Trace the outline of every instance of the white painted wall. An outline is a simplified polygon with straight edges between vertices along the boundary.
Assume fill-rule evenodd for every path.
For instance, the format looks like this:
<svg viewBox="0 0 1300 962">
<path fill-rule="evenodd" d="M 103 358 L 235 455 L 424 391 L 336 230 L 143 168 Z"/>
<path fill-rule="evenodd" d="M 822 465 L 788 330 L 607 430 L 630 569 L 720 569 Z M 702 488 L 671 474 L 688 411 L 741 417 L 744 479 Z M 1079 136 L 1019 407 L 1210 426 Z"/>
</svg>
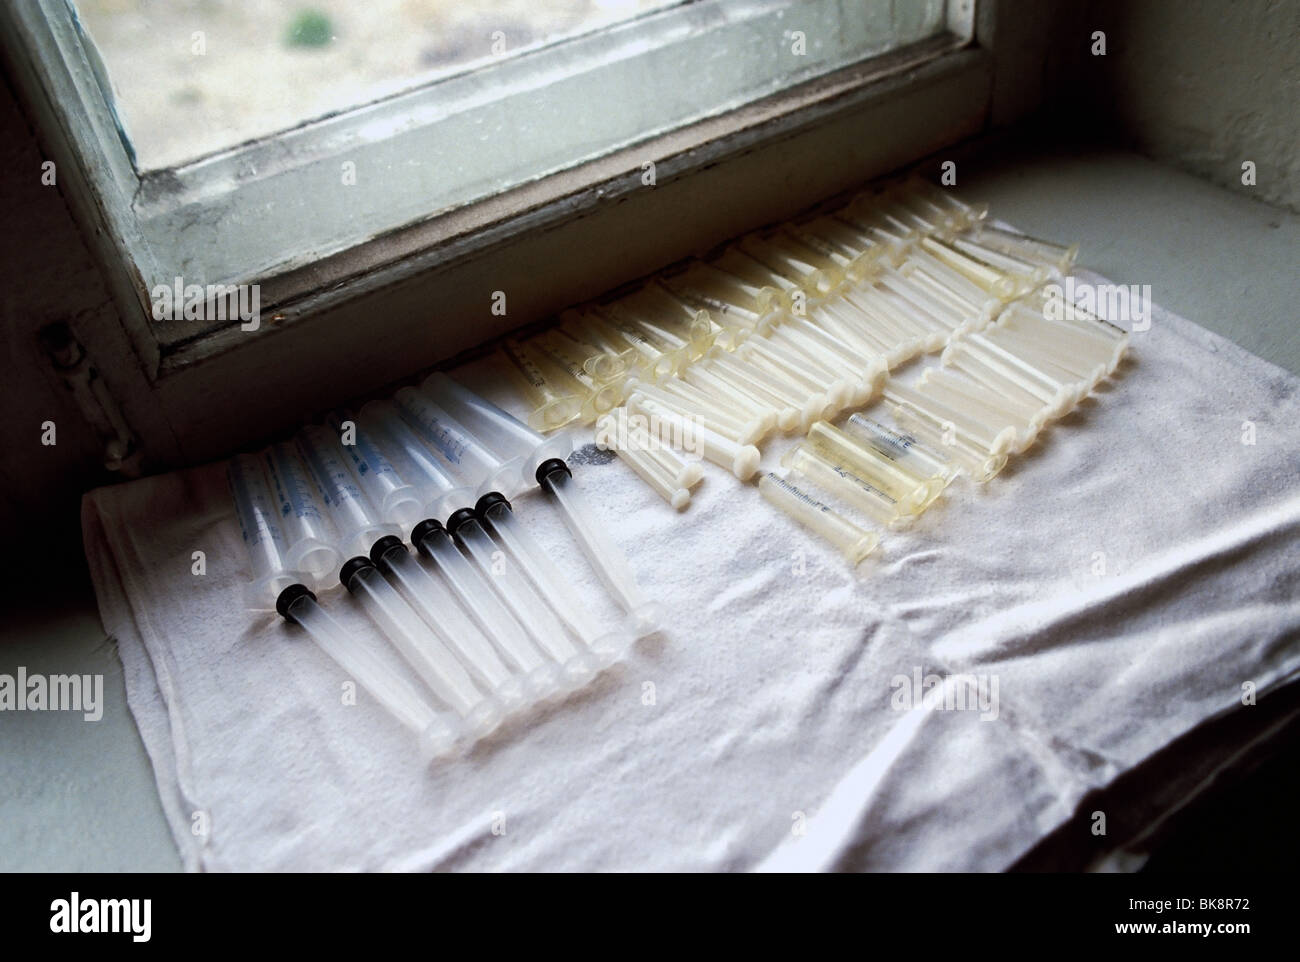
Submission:
<svg viewBox="0 0 1300 962">
<path fill-rule="evenodd" d="M 1153 158 L 1170 162 L 1219 184 L 1300 211 L 1300 1 L 1282 0 L 1092 0 L 1089 31 L 1102 28 L 1108 34 L 1104 82 L 1089 92 L 1100 115 L 1108 111 L 1125 140 Z M 1241 183 L 1243 161 L 1256 163 L 1257 186 L 1250 188 Z"/>
</svg>

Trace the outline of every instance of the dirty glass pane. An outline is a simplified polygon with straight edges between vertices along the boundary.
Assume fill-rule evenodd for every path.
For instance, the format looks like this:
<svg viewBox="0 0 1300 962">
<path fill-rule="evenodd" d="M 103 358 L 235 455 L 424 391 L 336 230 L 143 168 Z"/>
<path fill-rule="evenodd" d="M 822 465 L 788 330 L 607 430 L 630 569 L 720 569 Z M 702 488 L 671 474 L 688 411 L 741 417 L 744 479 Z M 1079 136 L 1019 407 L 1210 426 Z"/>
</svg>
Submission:
<svg viewBox="0 0 1300 962">
<path fill-rule="evenodd" d="M 170 168 L 327 117 L 429 85 L 435 93 L 450 79 L 471 80 L 475 97 L 485 102 L 554 85 L 558 77 L 576 77 L 611 60 L 627 60 L 733 22 L 739 30 L 729 41 L 723 32 L 702 57 L 695 54 L 673 77 L 647 76 L 656 86 L 637 95 L 663 105 L 650 126 L 658 131 L 730 107 L 794 81 L 933 34 L 943 29 L 945 0 L 842 0 L 834 4 L 761 0 L 371 0 L 311 0 L 301 3 L 266 0 L 73 0 L 140 171 Z M 574 133 L 574 160 L 626 143 L 626 126 L 584 123 Z M 609 91 L 594 83 L 581 106 L 597 115 L 646 114 L 645 104 L 628 102 L 628 89 Z M 460 83 L 448 111 L 472 108 Z M 525 161 L 516 180 L 538 174 Z"/>
</svg>

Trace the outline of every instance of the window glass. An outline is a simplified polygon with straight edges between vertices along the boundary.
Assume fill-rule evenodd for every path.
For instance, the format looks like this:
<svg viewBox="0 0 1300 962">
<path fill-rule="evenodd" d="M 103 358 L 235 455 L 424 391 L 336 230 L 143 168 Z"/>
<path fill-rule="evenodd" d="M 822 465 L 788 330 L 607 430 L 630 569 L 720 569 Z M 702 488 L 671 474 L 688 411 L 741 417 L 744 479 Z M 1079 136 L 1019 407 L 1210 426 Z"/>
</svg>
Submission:
<svg viewBox="0 0 1300 962">
<path fill-rule="evenodd" d="M 104 62 L 119 115 L 141 171 L 170 167 L 373 101 L 683 2 L 679 0 L 314 0 L 307 5 L 263 0 L 75 0 L 81 22 Z"/>
</svg>

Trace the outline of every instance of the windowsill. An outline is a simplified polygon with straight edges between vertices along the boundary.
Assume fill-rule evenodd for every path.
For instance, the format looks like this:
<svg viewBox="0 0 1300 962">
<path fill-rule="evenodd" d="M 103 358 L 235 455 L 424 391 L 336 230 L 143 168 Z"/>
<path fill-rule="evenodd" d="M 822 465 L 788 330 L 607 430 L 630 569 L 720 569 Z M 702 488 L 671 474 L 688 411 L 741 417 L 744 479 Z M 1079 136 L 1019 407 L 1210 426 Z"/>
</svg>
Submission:
<svg viewBox="0 0 1300 962">
<path fill-rule="evenodd" d="M 289 329 L 341 305 L 430 272 L 450 272 L 490 250 L 508 247 L 522 237 L 544 233 L 611 207 L 648 188 L 642 182 L 642 163 L 651 158 L 656 166 L 656 191 L 767 143 L 775 143 L 896 94 L 900 89 L 922 86 L 960 75 L 979 77 L 987 67 L 987 52 L 961 49 L 967 41 L 947 34 L 835 72 L 729 112 L 700 121 L 375 238 L 360 245 L 264 280 L 260 285 L 265 321 L 274 318 L 274 327 L 260 333 L 262 337 Z M 250 342 L 251 338 L 236 326 L 194 335 L 160 333 L 160 378 Z M 616 286 L 637 275 L 603 277 L 603 289 Z M 682 250 L 665 256 L 664 264 L 689 252 Z"/>
<path fill-rule="evenodd" d="M 152 375 L 151 393 L 158 396 L 187 462 L 203 461 L 263 442 L 316 413 L 397 382 L 610 289 L 771 222 L 785 220 L 837 194 L 977 134 L 985 125 L 992 87 L 993 59 L 988 50 L 966 48 L 866 84 L 848 82 L 802 92 L 807 101 L 771 120 L 754 114 L 747 127 L 724 137 L 697 130 L 700 146 L 684 138 L 665 151 L 654 187 L 641 185 L 639 158 L 614 155 L 597 163 L 605 179 L 573 184 L 552 202 L 536 184 L 417 228 L 411 236 L 388 236 L 381 266 L 375 249 L 316 264 L 296 278 L 301 296 L 286 307 L 263 311 L 263 327 L 252 334 L 233 329 L 171 347 Z M 277 405 L 263 404 L 264 392 L 238 391 L 232 385 L 275 384 Z M 506 313 L 494 311 L 495 291 L 506 295 Z"/>
<path fill-rule="evenodd" d="M 989 200 L 994 215 L 1034 234 L 1081 241 L 1081 265 L 1119 281 L 1152 283 L 1154 300 L 1300 376 L 1300 339 L 1294 325 L 1294 252 L 1300 245 L 1300 216 L 1263 204 L 1129 152 L 1070 149 L 1032 152 L 1022 148 L 979 146 L 963 153 L 960 189 L 967 198 Z M 0 820 L 0 868 L 11 871 L 100 871 L 181 868 L 154 787 L 151 766 L 129 716 L 122 685 L 105 684 L 105 719 L 89 742 L 83 725 L 58 712 L 30 713 L 26 736 L 14 745 L 13 784 L 24 785 L 23 808 Z M 57 664 L 60 671 L 106 672 L 106 682 L 121 676 L 115 659 L 108 660 L 92 592 L 74 542 L 41 570 L 79 571 L 53 604 L 16 582 L 9 587 L 3 672 L 20 665 Z M 1286 825 L 1262 824 L 1254 835 L 1259 849 L 1237 855 L 1246 857 L 1266 852 Z M 1235 249 L 1233 285 L 1224 285 L 1220 266 L 1222 250 Z"/>
<path fill-rule="evenodd" d="M 966 196 L 988 201 L 995 215 L 1032 235 L 1080 242 L 1080 264 L 1118 283 L 1150 284 L 1155 303 L 1222 336 L 1274 364 L 1300 376 L 1300 330 L 1295 323 L 1295 251 L 1300 248 L 1300 215 L 1225 189 L 1170 166 L 1125 150 L 1065 146 L 1043 149 L 1044 138 L 1033 128 L 977 149 L 963 166 L 961 189 Z"/>
</svg>

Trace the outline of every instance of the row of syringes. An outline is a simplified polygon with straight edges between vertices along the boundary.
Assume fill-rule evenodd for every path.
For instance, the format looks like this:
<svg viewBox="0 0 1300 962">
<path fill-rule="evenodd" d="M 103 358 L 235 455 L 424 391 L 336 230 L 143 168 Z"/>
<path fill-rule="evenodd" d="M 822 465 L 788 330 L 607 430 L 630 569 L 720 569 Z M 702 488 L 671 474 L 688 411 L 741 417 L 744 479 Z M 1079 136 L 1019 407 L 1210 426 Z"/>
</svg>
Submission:
<svg viewBox="0 0 1300 962">
<path fill-rule="evenodd" d="M 542 428 L 576 419 L 595 423 L 597 443 L 612 450 L 673 507 L 684 510 L 700 473 L 683 449 L 708 458 L 745 481 L 759 470 L 759 444 L 775 430 L 804 432 L 807 438 L 783 457 L 784 477 L 770 472 L 758 482 L 765 498 L 836 541 L 855 563 L 875 548 L 878 538 L 808 490 L 810 484 L 889 528 L 906 524 L 928 508 L 958 473 L 983 483 L 1001 471 L 1009 454 L 1026 450 L 1046 423 L 1063 415 L 1115 368 L 1127 345 L 1127 334 L 1073 305 L 1053 315 L 1043 286 L 1071 271 L 1078 249 L 1020 235 L 987 224 L 987 205 L 965 205 L 950 193 L 913 178 L 862 194 L 837 211 L 742 238 L 715 258 L 673 268 L 633 291 L 564 312 L 558 325 L 524 342 L 507 341 L 502 349 L 510 369 L 535 408 L 532 420 Z M 941 364 L 909 388 L 889 372 L 918 354 L 942 351 Z M 895 425 L 856 413 L 839 428 L 829 423 L 846 410 L 865 406 L 883 392 Z"/>
<path fill-rule="evenodd" d="M 394 717 L 420 733 L 422 750 L 431 757 L 472 743 L 497 727 L 506 717 L 580 687 L 660 622 L 659 606 L 645 597 L 625 559 L 592 514 L 563 459 L 572 446 L 565 435 L 548 439 L 440 372 L 417 387 L 402 388 L 390 401 L 372 401 L 355 414 L 339 413 L 256 455 L 239 455 L 229 463 L 228 477 L 253 575 L 248 591 L 249 607 L 275 610 L 301 627 Z M 592 567 L 626 614 L 624 621 L 611 630 L 600 625 L 541 544 L 514 513 L 509 499 L 535 483 L 555 506 Z M 436 706 L 352 638 L 320 605 L 315 592 L 331 584 L 335 571 L 340 582 L 438 701 Z M 405 532 L 423 563 L 402 543 Z"/>
<path fill-rule="evenodd" d="M 856 565 L 876 547 L 879 536 L 815 495 L 807 484 L 890 528 L 906 524 L 927 509 L 959 472 L 979 482 L 990 480 L 1006 463 L 1009 455 L 1026 452 L 1047 424 L 1066 415 L 1117 367 L 1127 349 L 1128 333 L 1088 316 L 1057 316 L 1034 298 L 1010 306 L 984 331 L 964 333 L 952 339 L 937 364 L 924 370 L 914 385 L 904 386 L 891 377 L 884 387 L 884 399 L 897 429 L 890 428 L 863 413 L 851 413 L 840 429 L 822 420 L 811 426 L 806 439 L 783 457 L 786 477 L 768 473 L 758 483 L 764 498 L 836 545 Z"/>
<path fill-rule="evenodd" d="M 796 433 L 876 397 L 890 370 L 921 353 L 942 350 L 953 337 L 985 329 L 1009 307 L 1070 267 L 1078 250 L 1027 237 L 986 224 L 987 206 L 970 206 L 917 178 L 860 195 L 839 210 L 743 237 L 714 258 L 678 265 L 630 292 L 562 312 L 558 324 L 524 341 L 507 340 L 501 349 L 509 371 L 534 408 L 530 424 L 547 431 L 575 420 L 591 424 L 611 415 L 622 422 L 629 412 L 691 433 L 698 451 L 745 481 L 758 469 L 758 445 L 775 430 Z M 689 504 L 689 485 L 681 485 L 682 459 L 671 452 L 646 459 L 634 445 L 612 447 L 674 507 Z"/>
</svg>

